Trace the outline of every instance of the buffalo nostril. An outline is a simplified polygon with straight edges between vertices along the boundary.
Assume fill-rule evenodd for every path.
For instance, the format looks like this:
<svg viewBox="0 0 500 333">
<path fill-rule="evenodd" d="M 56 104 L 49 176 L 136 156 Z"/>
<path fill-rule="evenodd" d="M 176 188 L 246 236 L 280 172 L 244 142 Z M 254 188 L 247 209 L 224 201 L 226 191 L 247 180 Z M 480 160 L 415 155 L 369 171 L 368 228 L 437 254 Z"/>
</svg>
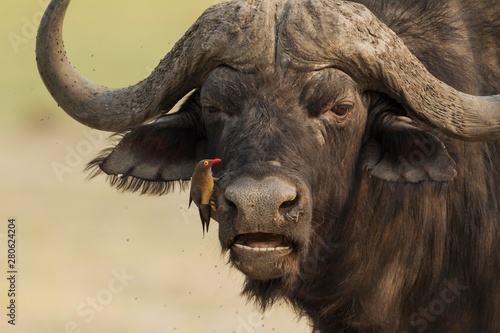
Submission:
<svg viewBox="0 0 500 333">
<path fill-rule="evenodd" d="M 292 200 L 288 200 L 283 202 L 279 207 L 279 212 L 282 216 L 283 215 L 287 213 L 293 209 L 295 207 L 296 207 L 300 200 L 300 196 L 297 194 Z"/>
<path fill-rule="evenodd" d="M 237 209 L 237 205 L 232 201 L 227 198 L 225 198 L 227 205 L 232 209 L 238 210 Z"/>
</svg>

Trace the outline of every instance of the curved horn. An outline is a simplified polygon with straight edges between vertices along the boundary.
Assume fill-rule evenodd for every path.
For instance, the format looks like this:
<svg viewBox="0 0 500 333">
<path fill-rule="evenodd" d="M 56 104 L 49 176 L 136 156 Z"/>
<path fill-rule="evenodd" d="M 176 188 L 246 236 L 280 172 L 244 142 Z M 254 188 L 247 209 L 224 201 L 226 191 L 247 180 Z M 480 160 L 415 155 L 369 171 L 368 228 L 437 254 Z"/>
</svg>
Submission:
<svg viewBox="0 0 500 333">
<path fill-rule="evenodd" d="M 445 133 L 463 140 L 475 141 L 500 139 L 500 95 L 488 96 L 474 96 L 463 93 L 435 78 L 411 52 L 394 32 L 379 20 L 365 6 L 345 1 L 309 1 L 305 11 L 294 13 L 296 19 L 303 20 L 301 27 L 309 27 L 311 29 L 295 30 L 289 34 L 309 35 L 308 45 L 298 43 L 296 52 L 305 47 L 309 52 L 300 56 L 305 59 L 319 61 L 322 66 L 334 66 L 344 71 L 367 88 L 385 93 L 409 108 L 417 115 Z M 309 22 L 320 22 L 314 25 Z M 315 45 L 311 49 L 311 42 Z"/>
<path fill-rule="evenodd" d="M 177 101 L 194 88 L 200 86 L 210 71 L 222 63 L 227 63 L 223 52 L 227 52 L 228 45 L 234 46 L 231 59 L 238 63 L 250 63 L 249 54 L 256 54 L 237 34 L 248 23 L 250 12 L 246 7 L 228 3 L 216 5 L 208 9 L 204 13 L 176 44 L 172 50 L 165 56 L 151 75 L 144 80 L 130 87 L 117 89 L 100 86 L 84 78 L 70 63 L 66 56 L 62 38 L 62 28 L 65 12 L 71 0 L 52 0 L 43 16 L 38 32 L 36 48 L 37 61 L 40 74 L 47 88 L 59 105 L 71 116 L 83 124 L 97 129 L 115 131 L 127 129 L 173 107 Z"/>
</svg>

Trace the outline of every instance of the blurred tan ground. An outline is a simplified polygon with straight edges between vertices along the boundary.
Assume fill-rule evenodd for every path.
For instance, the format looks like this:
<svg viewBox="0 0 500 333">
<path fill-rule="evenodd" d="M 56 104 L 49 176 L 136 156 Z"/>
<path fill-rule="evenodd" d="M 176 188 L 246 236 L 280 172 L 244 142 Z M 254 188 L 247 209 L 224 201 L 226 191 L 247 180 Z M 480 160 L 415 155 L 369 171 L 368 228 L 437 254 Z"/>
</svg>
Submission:
<svg viewBox="0 0 500 333">
<path fill-rule="evenodd" d="M 34 56 L 34 32 L 47 1 L 0 1 L 0 306 L 0 332 L 103 332 L 309 332 L 306 320 L 301 321 L 285 306 L 278 306 L 263 315 L 238 295 L 242 281 L 241 273 L 226 266 L 226 258 L 220 254 L 215 223 L 207 236 L 203 238 L 196 210 L 187 211 L 187 194 L 179 193 L 162 197 L 142 197 L 138 195 L 118 193 L 106 184 L 103 177 L 87 182 L 82 171 L 84 166 L 106 143 L 92 143 L 84 133 L 90 132 L 65 115 L 50 97 L 38 76 Z M 119 87 L 134 83 L 145 77 L 201 12 L 216 1 L 128 0 L 99 1 L 95 0 L 74 0 L 69 9 L 65 27 L 66 46 L 72 63 L 88 77 L 102 84 Z M 7 325 L 6 226 L 8 217 L 16 217 L 18 224 L 18 247 L 17 326 Z M 124 271 L 132 278 L 123 284 L 116 283 L 115 273 Z M 53 167 L 58 163 L 72 170 L 58 176 Z M 79 159 L 66 161 L 70 150 L 80 151 Z M 92 131 L 92 138 L 100 138 L 105 133 Z M 92 298 L 97 300 L 97 308 L 92 309 Z M 124 289 L 112 294 L 109 288 Z"/>
</svg>

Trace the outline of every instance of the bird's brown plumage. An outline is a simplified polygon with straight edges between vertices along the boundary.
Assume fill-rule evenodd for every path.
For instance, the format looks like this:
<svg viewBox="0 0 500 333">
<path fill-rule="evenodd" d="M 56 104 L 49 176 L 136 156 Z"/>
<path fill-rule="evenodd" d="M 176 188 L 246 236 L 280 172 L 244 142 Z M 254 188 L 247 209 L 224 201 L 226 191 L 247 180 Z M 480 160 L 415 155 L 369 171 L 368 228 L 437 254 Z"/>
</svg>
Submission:
<svg viewBox="0 0 500 333">
<path fill-rule="evenodd" d="M 213 165 L 220 162 L 220 159 L 216 158 L 217 159 L 209 159 L 201 160 L 196 166 L 193 174 L 191 180 L 189 207 L 193 201 L 198 207 L 202 224 L 203 232 L 208 231 L 210 219 L 213 215 L 212 212 L 215 210 L 211 201 L 214 185 L 214 179 L 211 172 L 211 169 Z"/>
</svg>

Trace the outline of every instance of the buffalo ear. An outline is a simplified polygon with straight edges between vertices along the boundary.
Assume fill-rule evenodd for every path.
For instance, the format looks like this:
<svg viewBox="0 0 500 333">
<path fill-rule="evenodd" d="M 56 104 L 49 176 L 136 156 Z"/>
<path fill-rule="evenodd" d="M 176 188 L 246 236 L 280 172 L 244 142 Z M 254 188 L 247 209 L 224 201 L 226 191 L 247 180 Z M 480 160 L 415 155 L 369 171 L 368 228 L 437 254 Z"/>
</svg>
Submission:
<svg viewBox="0 0 500 333">
<path fill-rule="evenodd" d="M 409 118 L 388 113 L 379 116 L 372 129 L 371 137 L 363 147 L 360 155 L 362 169 L 370 173 L 370 175 L 386 181 L 416 183 L 425 181 L 444 182 L 453 180 L 457 174 L 455 161 L 451 157 L 445 145 L 440 138 L 430 131 L 419 128 L 417 123 Z"/>
<path fill-rule="evenodd" d="M 139 126 L 124 134 L 116 134 L 120 139 L 116 146 L 103 151 L 101 155 L 89 163 L 86 169 L 91 170 L 91 178 L 102 172 L 108 175 L 110 183 L 117 188 L 126 191 L 139 191 L 143 194 L 163 194 L 171 190 L 176 185 L 184 185 L 190 178 L 199 159 L 205 157 L 206 141 L 199 129 L 199 105 L 196 96 L 188 99 L 177 113 L 164 116 L 153 123 Z"/>
</svg>

